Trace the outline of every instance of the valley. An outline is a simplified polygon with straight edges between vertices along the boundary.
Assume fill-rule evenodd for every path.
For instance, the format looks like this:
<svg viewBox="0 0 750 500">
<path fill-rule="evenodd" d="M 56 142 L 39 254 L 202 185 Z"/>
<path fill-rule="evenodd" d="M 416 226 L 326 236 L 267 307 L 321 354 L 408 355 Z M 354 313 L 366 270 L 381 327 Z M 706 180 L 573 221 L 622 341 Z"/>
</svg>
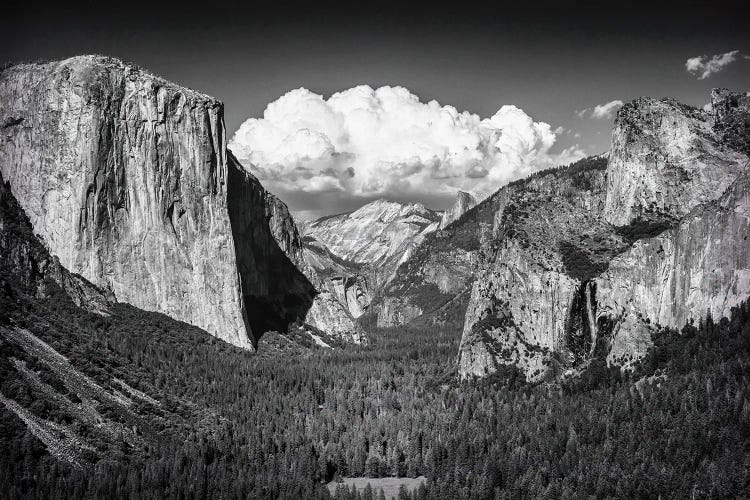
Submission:
<svg viewBox="0 0 750 500">
<path fill-rule="evenodd" d="M 0 498 L 330 498 L 351 500 L 453 498 L 739 498 L 750 489 L 750 188 L 750 94 L 715 88 L 705 109 L 668 99 L 639 98 L 622 105 L 614 119 L 610 151 L 550 168 L 537 168 L 481 197 L 457 189 L 452 207 L 436 211 L 419 204 L 377 199 L 349 212 L 302 222 L 227 146 L 223 103 L 112 57 L 81 56 L 59 61 L 12 65 L 0 71 L 0 451 Z"/>
</svg>

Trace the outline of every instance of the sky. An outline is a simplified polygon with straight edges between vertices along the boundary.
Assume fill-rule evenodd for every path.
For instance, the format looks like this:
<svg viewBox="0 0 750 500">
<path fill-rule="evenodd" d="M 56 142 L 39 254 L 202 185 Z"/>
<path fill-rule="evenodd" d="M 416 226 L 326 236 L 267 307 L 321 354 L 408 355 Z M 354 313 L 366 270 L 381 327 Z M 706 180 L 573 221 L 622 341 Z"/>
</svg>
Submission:
<svg viewBox="0 0 750 500">
<path fill-rule="evenodd" d="M 528 172 L 607 151 L 614 114 L 621 103 L 640 96 L 672 97 L 689 104 L 703 106 L 714 86 L 750 91 L 750 19 L 742 3 L 703 2 L 655 3 L 602 6 L 602 2 L 494 4 L 490 9 L 470 2 L 457 2 L 450 9 L 385 2 L 358 2 L 358 9 L 308 2 L 304 8 L 285 3 L 205 3 L 196 9 L 187 4 L 130 1 L 107 6 L 100 2 L 68 3 L 48 9 L 40 4 L 5 7 L 0 23 L 0 62 L 57 59 L 85 53 L 107 54 L 131 61 L 166 78 L 217 97 L 225 103 L 225 117 L 231 148 L 268 189 L 280 196 L 301 219 L 352 210 L 375 198 L 421 202 L 433 209 L 447 208 L 458 188 L 483 195 Z"/>
</svg>

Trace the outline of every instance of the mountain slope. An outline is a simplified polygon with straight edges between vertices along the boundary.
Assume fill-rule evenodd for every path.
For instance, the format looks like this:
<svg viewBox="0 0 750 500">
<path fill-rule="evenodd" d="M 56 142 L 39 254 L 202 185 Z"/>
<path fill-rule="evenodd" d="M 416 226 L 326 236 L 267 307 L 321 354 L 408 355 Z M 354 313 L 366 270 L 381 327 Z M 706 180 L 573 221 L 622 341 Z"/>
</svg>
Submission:
<svg viewBox="0 0 750 500">
<path fill-rule="evenodd" d="M 424 241 L 398 269 L 395 276 L 377 300 L 377 325 L 382 326 L 392 326 L 407 323 L 421 316 L 429 323 L 451 323 L 463 326 L 466 305 L 483 253 L 490 248 L 497 235 L 497 220 L 511 201 L 526 189 L 527 185 L 539 190 L 542 196 L 549 196 L 559 188 L 554 179 L 563 171 L 568 172 L 571 177 L 569 189 L 576 185 L 591 186 L 588 171 L 599 171 L 606 168 L 606 158 L 595 157 L 580 161 L 563 169 L 540 172 L 527 179 L 510 183 L 474 207 L 448 226 L 426 237 Z"/>
</svg>

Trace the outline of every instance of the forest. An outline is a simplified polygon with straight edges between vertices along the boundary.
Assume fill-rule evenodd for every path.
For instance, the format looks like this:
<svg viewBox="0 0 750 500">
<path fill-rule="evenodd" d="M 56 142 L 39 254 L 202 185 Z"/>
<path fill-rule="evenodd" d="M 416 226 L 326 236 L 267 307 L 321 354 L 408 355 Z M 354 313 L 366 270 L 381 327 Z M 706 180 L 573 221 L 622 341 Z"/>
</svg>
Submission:
<svg viewBox="0 0 750 500">
<path fill-rule="evenodd" d="M 231 346 L 188 324 L 123 304 L 113 304 L 105 316 L 82 309 L 39 266 L 49 257 L 8 195 L 0 199 L 4 239 L 0 243 L 14 250 L 0 254 L 0 465 L 0 499 L 97 498 L 201 498 L 360 499 L 383 498 L 374 488 L 355 491 L 340 487 L 331 494 L 325 484 L 343 477 L 427 477 L 426 483 L 414 491 L 400 490 L 399 499 L 612 498 L 744 498 L 750 485 L 750 305 L 744 302 L 729 317 L 659 332 L 648 355 L 628 373 L 606 365 L 605 359 L 591 359 L 571 376 L 530 385 L 513 367 L 504 367 L 487 380 L 459 380 L 455 371 L 462 317 L 447 309 L 439 327 L 427 321 L 392 329 L 371 328 L 369 345 L 319 348 L 300 334 L 265 334 L 257 354 Z"/>
</svg>

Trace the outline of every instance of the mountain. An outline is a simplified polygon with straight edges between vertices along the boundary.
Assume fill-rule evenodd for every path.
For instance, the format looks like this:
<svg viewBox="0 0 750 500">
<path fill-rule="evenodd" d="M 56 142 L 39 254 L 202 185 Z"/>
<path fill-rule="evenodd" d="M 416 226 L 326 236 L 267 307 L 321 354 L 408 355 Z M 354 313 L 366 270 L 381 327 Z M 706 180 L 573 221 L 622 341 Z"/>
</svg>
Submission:
<svg viewBox="0 0 750 500">
<path fill-rule="evenodd" d="M 620 109 L 613 130 L 611 152 L 563 167 L 547 170 L 504 186 L 448 226 L 426 237 L 399 269 L 373 305 L 379 327 L 419 322 L 462 325 L 463 333 L 459 356 L 459 372 L 462 377 L 485 377 L 506 365 L 517 366 L 532 381 L 603 355 L 610 363 L 628 366 L 648 352 L 653 332 L 663 327 L 678 328 L 709 313 L 716 318 L 728 316 L 730 309 L 750 295 L 750 250 L 746 245 L 747 221 L 749 95 L 715 89 L 710 111 L 690 107 L 669 99 L 638 99 Z"/>
<path fill-rule="evenodd" d="M 742 497 L 749 484 L 743 465 L 748 455 L 747 427 L 750 350 L 750 303 L 733 308 L 730 320 L 706 320 L 677 332 L 660 332 L 648 354 L 628 377 L 596 358 L 574 375 L 545 384 L 528 384 L 509 366 L 479 384 L 460 383 L 452 374 L 460 335 L 454 328 L 409 327 L 373 332 L 372 344 L 341 349 L 291 349 L 284 335 L 265 334 L 256 353 L 227 344 L 188 324 L 125 304 L 108 302 L 107 294 L 75 275 L 76 287 L 59 286 L 51 258 L 7 188 L 0 182 L 0 423 L 0 498 L 289 498 L 332 499 L 325 485 L 337 477 L 371 477 L 375 485 L 402 477 L 428 477 L 418 498 L 505 497 L 638 498 L 656 493 L 664 498 L 686 498 L 691 496 Z M 106 310 L 92 311 L 76 306 L 77 286 L 101 297 Z M 518 453 L 508 453 L 508 443 L 525 443 Z M 684 457 L 706 456 L 698 463 Z M 561 464 L 556 471 L 543 464 Z"/>
<path fill-rule="evenodd" d="M 227 149 L 222 104 L 209 96 L 172 84 L 137 67 L 105 56 L 82 56 L 56 62 L 11 66 L 0 73 L 0 124 L 0 171 L 38 234 L 63 266 L 113 294 L 117 300 L 184 320 L 240 347 L 254 348 L 264 330 L 285 330 L 288 324 L 303 320 L 316 290 L 287 256 L 301 260 L 300 239 L 286 209 L 242 168 Z"/>
<path fill-rule="evenodd" d="M 404 204 L 380 199 L 365 205 L 353 212 L 320 218 L 305 225 L 303 241 L 304 255 L 308 270 L 307 274 L 320 292 L 306 319 L 308 323 L 324 330 L 337 332 L 350 331 L 361 332 L 361 326 L 355 321 L 367 312 L 373 299 L 390 280 L 396 269 L 422 241 L 426 236 L 438 229 L 440 214 L 419 204 Z"/>
<path fill-rule="evenodd" d="M 749 255 L 750 188 L 748 95 L 715 91 L 711 111 L 701 111 L 666 100 L 638 100 L 624 107 L 616 122 L 612 152 L 512 182 L 440 230 L 441 213 L 427 217 L 431 233 L 412 227 L 374 230 L 380 265 L 403 261 L 382 288 L 369 289 L 381 270 L 366 259 L 350 260 L 368 242 L 345 242 L 352 254 L 342 257 L 303 227 L 300 232 L 285 204 L 269 193 L 226 151 L 226 177 L 215 176 L 227 195 L 172 209 L 173 234 L 154 216 L 145 236 L 129 225 L 137 209 L 170 192 L 170 180 L 179 170 L 186 198 L 201 184 L 163 158 L 170 140 L 139 136 L 156 147 L 158 161 L 122 160 L 134 149 L 99 125 L 66 104 L 75 94 L 93 98 L 75 75 L 72 83 L 54 82 L 67 101 L 48 89 L 49 105 L 59 103 L 65 120 L 46 108 L 3 107 L 0 198 L 0 498 L 370 498 L 372 491 L 330 493 L 326 484 L 340 477 L 386 484 L 405 478 L 427 477 L 413 498 L 636 498 L 741 497 L 748 490 L 750 353 Z M 188 323 L 122 302 L 128 287 L 103 280 L 105 287 L 67 269 L 51 250 L 52 242 L 75 263 L 82 256 L 103 264 L 123 244 L 124 269 L 134 252 L 156 271 L 165 260 L 180 277 L 185 271 L 176 258 L 151 256 L 130 234 L 142 235 L 159 252 L 207 244 L 203 238 L 222 238 L 232 245 L 233 266 L 221 265 L 240 282 L 239 306 L 245 305 L 253 337 L 266 328 L 287 329 L 262 335 L 257 352 L 229 344 Z M 418 309 L 408 325 L 370 331 L 367 337 L 335 337 L 298 319 L 331 305 L 329 320 L 363 320 L 382 311 L 386 299 Z M 80 211 L 87 243 L 53 240 L 65 227 L 66 210 L 58 211 L 58 226 L 45 226 L 44 216 L 56 194 L 33 194 L 34 182 L 89 201 Z M 78 191 L 69 177 L 89 170 L 59 169 L 55 155 L 88 164 L 90 136 L 107 151 L 98 172 L 117 166 L 115 179 L 94 176 L 93 191 Z M 171 138 L 190 169 L 202 166 L 185 145 L 201 143 L 201 133 L 183 131 Z M 221 228 L 225 212 L 230 233 L 205 235 L 190 243 L 183 219 L 199 227 Z M 78 149 L 46 150 L 41 141 L 61 141 L 53 125 L 63 126 Z M 92 107 L 129 130 L 152 126 L 102 107 Z M 165 127 L 200 112 L 200 103 L 163 114 Z M 172 291 L 202 293 L 157 272 L 149 286 L 173 283 Z M 91 62 L 118 77 L 122 63 L 104 58 L 79 58 Z M 352 234 L 386 224 L 378 217 L 352 224 Z M 109 200 L 125 185 L 121 211 L 111 216 Z M 302 308 L 294 299 L 312 286 L 318 293 Z M 390 251 L 389 237 L 407 251 Z M 47 120 L 51 129 L 36 135 Z"/>
<path fill-rule="evenodd" d="M 262 337 L 259 352 L 252 353 L 219 340 L 200 329 L 158 313 L 146 311 L 116 301 L 113 294 L 66 270 L 35 233 L 29 220 L 0 173 L 0 447 L 4 452 L 0 458 L 0 498 L 27 498 L 63 477 L 68 486 L 51 487 L 59 497 L 76 497 L 87 477 L 104 464 L 109 472 L 97 475 L 95 489 L 135 468 L 142 472 L 179 455 L 195 462 L 210 440 L 209 453 L 217 453 L 216 446 L 231 443 L 219 437 L 234 425 L 225 409 L 217 410 L 205 378 L 223 380 L 222 386 L 233 395 L 223 400 L 236 404 L 237 392 L 250 397 L 255 379 L 246 372 L 255 364 L 278 365 L 278 359 L 299 361 L 331 350 L 319 348 L 320 338 L 298 329 L 283 335 L 272 332 Z M 164 487 L 154 478 L 129 483 L 127 489 L 144 489 L 146 497 L 155 498 L 164 495 Z M 253 488 L 257 480 L 247 480 L 244 487 Z M 304 489 L 312 492 L 316 487 L 311 481 Z M 229 470 L 243 467 L 239 463 L 228 466 Z M 238 437 L 239 426 L 229 433 Z"/>
<path fill-rule="evenodd" d="M 450 211 L 457 214 L 465 209 L 461 215 L 440 229 L 426 236 L 424 240 L 400 266 L 392 279 L 377 298 L 372 308 L 378 327 L 390 327 L 402 325 L 417 320 L 431 324 L 451 324 L 460 329 L 463 324 L 468 300 L 483 250 L 490 246 L 496 235 L 492 232 L 496 216 L 508 202 L 522 190 L 523 181 L 519 180 L 502 187 L 492 196 L 470 207 L 472 200 L 466 193 L 459 193 L 454 208 L 443 215 L 443 220 L 448 220 Z M 606 168 L 606 159 L 592 158 L 567 167 L 575 171 Z M 536 173 L 532 178 L 548 173 Z"/>
<path fill-rule="evenodd" d="M 718 91 L 712 94 L 712 112 L 679 104 L 673 100 L 638 99 L 622 107 L 616 116 L 607 168 L 563 169 L 523 181 L 523 188 L 496 212 L 491 242 L 484 247 L 468 305 L 459 357 L 459 372 L 463 377 L 488 375 L 504 364 L 517 365 L 532 381 L 567 367 L 577 366 L 596 355 L 606 356 L 609 363 L 626 366 L 645 355 L 652 343 L 652 334 L 663 327 L 680 328 L 687 322 L 697 322 L 707 314 L 715 318 L 728 317 L 731 308 L 750 297 L 750 248 L 746 239 L 750 231 L 750 203 L 748 153 L 741 140 L 749 122 L 747 95 Z"/>
<path fill-rule="evenodd" d="M 439 228 L 443 229 L 453 222 L 460 218 L 469 210 L 477 204 L 476 198 L 471 194 L 460 190 L 453 205 L 442 214 Z"/>
<path fill-rule="evenodd" d="M 324 244 L 333 254 L 344 260 L 357 265 L 370 267 L 377 286 L 389 280 L 396 268 L 422 240 L 426 234 L 434 231 L 439 224 L 440 218 L 439 214 L 419 204 L 404 204 L 380 199 L 365 205 L 354 212 L 320 218 L 306 225 L 305 234 Z"/>
</svg>

